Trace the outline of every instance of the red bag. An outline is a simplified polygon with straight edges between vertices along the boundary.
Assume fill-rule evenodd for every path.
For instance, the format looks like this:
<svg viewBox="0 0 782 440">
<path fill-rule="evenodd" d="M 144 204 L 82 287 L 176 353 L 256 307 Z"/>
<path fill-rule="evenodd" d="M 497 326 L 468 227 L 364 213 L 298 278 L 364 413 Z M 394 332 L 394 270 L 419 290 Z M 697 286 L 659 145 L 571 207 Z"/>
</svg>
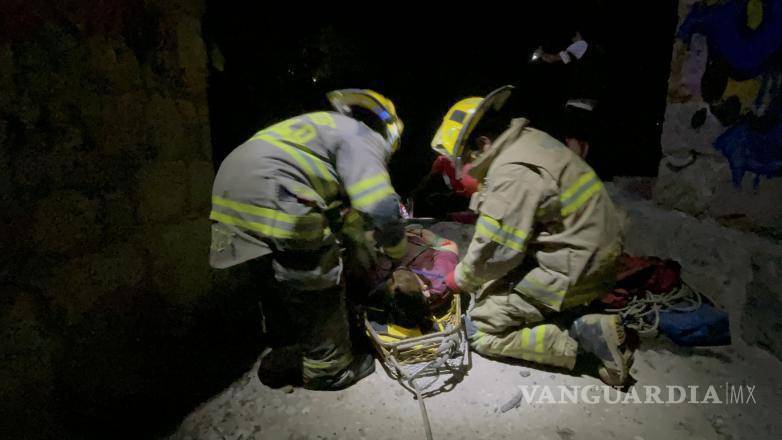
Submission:
<svg viewBox="0 0 782 440">
<path fill-rule="evenodd" d="M 618 260 L 617 281 L 613 292 L 601 298 L 601 302 L 609 308 L 621 308 L 625 306 L 630 298 L 634 296 L 643 296 L 647 291 L 657 294 L 665 293 L 679 287 L 681 283 L 681 267 L 678 262 L 668 259 L 664 260 L 657 257 L 636 257 L 623 253 Z"/>
</svg>

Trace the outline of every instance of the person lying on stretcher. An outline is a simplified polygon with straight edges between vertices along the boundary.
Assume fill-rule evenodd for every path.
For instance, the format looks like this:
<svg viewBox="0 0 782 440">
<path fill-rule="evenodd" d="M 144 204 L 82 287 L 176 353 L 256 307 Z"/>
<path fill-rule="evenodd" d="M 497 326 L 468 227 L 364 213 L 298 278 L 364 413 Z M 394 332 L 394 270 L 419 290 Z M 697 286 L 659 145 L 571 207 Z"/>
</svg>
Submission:
<svg viewBox="0 0 782 440">
<path fill-rule="evenodd" d="M 434 328 L 432 316 L 442 315 L 450 309 L 452 293 L 445 283 L 445 276 L 454 269 L 458 261 L 458 246 L 452 241 L 445 239 L 425 228 L 408 228 L 406 234 L 408 242 L 407 252 L 400 265 L 394 268 L 389 260 L 380 257 L 370 275 L 370 285 L 374 286 L 368 297 L 368 317 L 375 330 L 383 336 L 399 339 L 417 336 L 442 329 Z"/>
</svg>

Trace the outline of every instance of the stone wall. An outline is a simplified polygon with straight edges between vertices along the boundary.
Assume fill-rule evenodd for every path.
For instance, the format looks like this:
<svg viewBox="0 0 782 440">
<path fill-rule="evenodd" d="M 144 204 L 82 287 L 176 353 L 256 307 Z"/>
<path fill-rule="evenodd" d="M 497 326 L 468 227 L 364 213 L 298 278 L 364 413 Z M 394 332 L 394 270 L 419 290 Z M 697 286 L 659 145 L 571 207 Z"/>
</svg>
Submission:
<svg viewBox="0 0 782 440">
<path fill-rule="evenodd" d="M 201 0 L 154 1 L 110 0 L 106 1 L 9 1 L 0 20 L 0 219 L 2 302 L 0 321 L 0 396 L 3 400 L 0 433 L 25 433 L 27 438 L 47 437 L 63 429 L 84 433 L 142 413 L 146 422 L 127 426 L 128 432 L 152 425 L 165 402 L 173 401 L 171 384 L 187 378 L 187 373 L 211 367 L 186 365 L 193 351 L 209 342 L 192 340 L 195 329 L 203 324 L 204 315 L 231 315 L 230 308 L 216 309 L 215 291 L 226 297 L 228 274 L 215 274 L 208 266 L 209 227 L 207 217 L 213 172 L 207 99 L 207 61 L 200 25 L 204 7 Z"/>
<path fill-rule="evenodd" d="M 679 0 L 679 24 L 674 45 L 665 119 L 661 141 L 663 153 L 653 199 L 659 203 L 697 216 L 714 218 L 722 224 L 775 237 L 782 237 L 782 165 L 782 32 L 782 0 Z"/>
</svg>

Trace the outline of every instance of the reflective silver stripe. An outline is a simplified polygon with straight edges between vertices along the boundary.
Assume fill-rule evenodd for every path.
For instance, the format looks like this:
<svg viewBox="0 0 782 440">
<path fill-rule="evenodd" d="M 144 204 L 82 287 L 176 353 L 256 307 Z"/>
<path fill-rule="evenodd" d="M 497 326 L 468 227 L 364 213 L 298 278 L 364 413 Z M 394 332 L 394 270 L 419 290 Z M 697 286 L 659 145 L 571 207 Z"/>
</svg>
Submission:
<svg viewBox="0 0 782 440">
<path fill-rule="evenodd" d="M 252 137 L 251 140 L 260 140 L 265 141 L 267 145 L 271 145 L 278 148 L 292 157 L 306 175 L 317 193 L 325 200 L 332 198 L 338 193 L 338 183 L 336 178 L 331 174 L 326 166 L 326 162 L 313 153 L 306 147 L 291 141 L 272 131 L 263 130 Z"/>
<path fill-rule="evenodd" d="M 500 222 L 484 214 L 479 217 L 476 227 L 476 232 L 503 246 L 508 247 L 519 252 L 524 252 L 524 247 L 526 239 L 526 233 L 510 226 L 501 224 Z"/>
<path fill-rule="evenodd" d="M 347 187 L 347 191 L 350 197 L 352 205 L 359 209 L 366 208 L 373 205 L 388 196 L 396 194 L 390 182 L 390 178 L 387 172 L 383 171 L 372 176 L 363 179 Z"/>
<path fill-rule="evenodd" d="M 310 240 L 323 237 L 325 225 L 325 220 L 320 214 L 314 213 L 303 216 L 293 215 L 277 210 L 234 201 L 217 196 L 212 196 L 213 208 L 209 218 L 220 222 L 237 226 L 274 238 Z"/>
<path fill-rule="evenodd" d="M 545 304 L 557 307 L 561 305 L 566 293 L 564 290 L 556 291 L 550 290 L 543 285 L 532 280 L 528 276 L 519 283 L 518 287 L 522 288 L 529 295 L 539 300 Z"/>
<path fill-rule="evenodd" d="M 598 192 L 602 187 L 602 183 L 593 171 L 582 176 L 565 192 L 560 196 L 561 208 L 561 214 L 564 218 L 574 212 L 582 206 Z"/>
</svg>

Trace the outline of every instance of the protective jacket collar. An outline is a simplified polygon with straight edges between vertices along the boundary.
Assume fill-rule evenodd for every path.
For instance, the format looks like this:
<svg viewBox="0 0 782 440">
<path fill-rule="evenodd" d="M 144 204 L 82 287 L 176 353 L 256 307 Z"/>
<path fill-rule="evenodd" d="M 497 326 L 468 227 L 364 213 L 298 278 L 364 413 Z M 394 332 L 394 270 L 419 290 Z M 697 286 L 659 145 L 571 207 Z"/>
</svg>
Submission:
<svg viewBox="0 0 782 440">
<path fill-rule="evenodd" d="M 529 125 L 529 121 L 525 118 L 515 118 L 511 120 L 510 127 L 499 136 L 492 144 L 489 150 L 480 155 L 475 161 L 473 166 L 468 174 L 481 181 L 486 175 L 491 165 L 501 152 L 520 138 L 525 128 Z"/>
</svg>

